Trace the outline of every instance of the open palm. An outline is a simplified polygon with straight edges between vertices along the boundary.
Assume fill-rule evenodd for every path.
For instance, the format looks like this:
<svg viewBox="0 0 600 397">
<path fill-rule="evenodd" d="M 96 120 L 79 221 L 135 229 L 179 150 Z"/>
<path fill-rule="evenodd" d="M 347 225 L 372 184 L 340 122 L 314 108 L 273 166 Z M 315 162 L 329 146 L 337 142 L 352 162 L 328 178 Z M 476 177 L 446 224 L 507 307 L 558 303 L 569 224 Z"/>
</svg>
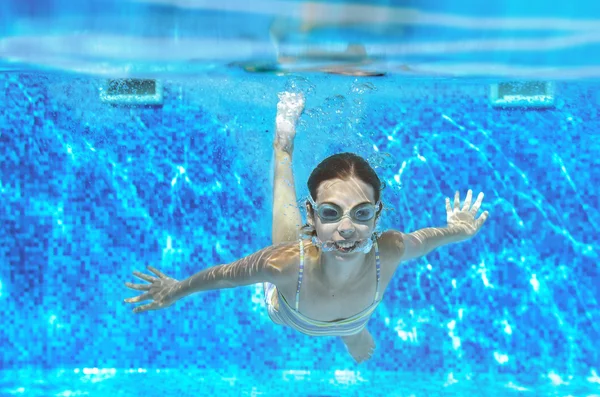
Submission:
<svg viewBox="0 0 600 397">
<path fill-rule="evenodd" d="M 447 221 L 448 227 L 457 228 L 463 232 L 466 237 L 472 237 L 477 234 L 487 219 L 489 214 L 489 211 L 484 211 L 479 218 L 476 218 L 478 212 L 481 206 L 484 195 L 483 193 L 479 193 L 475 202 L 471 207 L 472 195 L 472 190 L 469 189 L 462 208 L 460 206 L 460 196 L 459 191 L 456 191 L 453 206 L 451 206 L 449 198 L 446 198 L 446 203 Z"/>
<path fill-rule="evenodd" d="M 176 293 L 179 288 L 179 282 L 176 280 L 167 276 L 152 266 L 148 266 L 148 269 L 158 277 L 153 277 L 136 271 L 132 273 L 140 279 L 146 281 L 151 284 L 134 284 L 128 282 L 124 284 L 131 289 L 146 292 L 136 297 L 123 300 L 128 303 L 137 303 L 152 299 L 153 302 L 133 308 L 133 313 L 139 313 L 150 310 L 156 310 L 165 308 L 173 304 L 177 299 Z"/>
</svg>

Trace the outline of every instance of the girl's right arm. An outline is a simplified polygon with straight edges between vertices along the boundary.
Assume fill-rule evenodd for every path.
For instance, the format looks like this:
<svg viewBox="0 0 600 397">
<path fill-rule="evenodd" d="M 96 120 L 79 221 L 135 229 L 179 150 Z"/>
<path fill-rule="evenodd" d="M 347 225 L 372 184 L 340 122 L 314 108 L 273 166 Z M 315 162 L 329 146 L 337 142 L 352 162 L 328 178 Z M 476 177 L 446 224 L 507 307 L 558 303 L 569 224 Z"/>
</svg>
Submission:
<svg viewBox="0 0 600 397">
<path fill-rule="evenodd" d="M 151 303 L 134 308 L 135 313 L 151 310 L 157 310 L 170 306 L 176 301 L 193 293 L 211 290 L 230 288 L 265 282 L 269 282 L 277 285 L 282 283 L 290 277 L 295 276 L 294 264 L 297 264 L 299 256 L 297 241 L 268 247 L 229 264 L 217 265 L 201 271 L 182 281 L 174 280 L 152 267 L 147 268 L 159 277 L 153 277 L 134 271 L 135 276 L 152 284 L 136 284 L 126 283 L 127 287 L 137 290 L 149 291 L 137 297 L 124 300 L 130 304 L 152 299 Z"/>
</svg>

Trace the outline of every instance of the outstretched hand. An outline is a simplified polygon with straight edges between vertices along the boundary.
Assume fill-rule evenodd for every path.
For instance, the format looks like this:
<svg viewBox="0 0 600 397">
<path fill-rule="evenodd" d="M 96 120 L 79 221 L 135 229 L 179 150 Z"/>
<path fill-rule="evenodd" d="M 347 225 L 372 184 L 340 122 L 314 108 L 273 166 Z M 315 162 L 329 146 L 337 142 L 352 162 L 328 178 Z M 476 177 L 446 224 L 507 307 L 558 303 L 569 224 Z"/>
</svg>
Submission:
<svg viewBox="0 0 600 397">
<path fill-rule="evenodd" d="M 489 214 L 489 211 L 484 211 L 479 218 L 476 219 L 477 214 L 481 206 L 484 194 L 480 192 L 474 204 L 471 207 L 472 195 L 472 190 L 469 189 L 462 208 L 460 208 L 460 195 L 458 190 L 455 194 L 453 207 L 451 207 L 450 199 L 446 198 L 447 223 L 449 228 L 456 228 L 462 232 L 463 232 L 465 237 L 468 238 L 475 236 L 479 231 L 487 219 Z"/>
<path fill-rule="evenodd" d="M 300 116 L 304 109 L 305 101 L 303 94 L 299 93 L 282 92 L 278 94 L 279 100 L 277 107 L 276 123 L 277 129 L 286 131 L 292 129 L 294 129 Z"/>
<path fill-rule="evenodd" d="M 167 276 L 152 266 L 147 266 L 148 270 L 155 274 L 158 278 L 154 277 L 135 271 L 132 273 L 137 277 L 152 284 L 134 284 L 128 282 L 124 284 L 131 289 L 142 291 L 149 291 L 136 297 L 123 300 L 128 303 L 136 303 L 148 300 L 154 300 L 151 303 L 133 308 L 133 313 L 138 313 L 150 310 L 156 310 L 168 307 L 174 303 L 177 299 L 176 294 L 179 285 L 178 281 Z"/>
<path fill-rule="evenodd" d="M 305 100 L 302 93 L 282 92 L 278 94 L 279 98 L 279 101 L 277 105 L 276 126 L 275 140 L 274 145 L 276 149 L 279 149 L 291 155 L 293 148 L 293 143 L 296 132 L 296 127 L 299 118 L 304 108 Z"/>
<path fill-rule="evenodd" d="M 277 115 L 281 117 L 289 120 L 295 122 L 300 116 L 304 108 L 305 103 L 305 99 L 303 93 L 281 92 L 278 95 L 279 101 L 277 105 Z"/>
</svg>

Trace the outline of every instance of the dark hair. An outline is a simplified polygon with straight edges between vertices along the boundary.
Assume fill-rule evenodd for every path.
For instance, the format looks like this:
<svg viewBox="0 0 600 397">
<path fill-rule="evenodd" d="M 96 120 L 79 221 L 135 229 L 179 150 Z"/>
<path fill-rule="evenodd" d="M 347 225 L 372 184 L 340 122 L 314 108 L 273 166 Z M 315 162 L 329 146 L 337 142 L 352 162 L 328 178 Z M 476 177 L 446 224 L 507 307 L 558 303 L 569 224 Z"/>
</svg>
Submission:
<svg viewBox="0 0 600 397">
<path fill-rule="evenodd" d="M 317 190 L 322 182 L 333 179 L 341 179 L 346 180 L 354 176 L 363 182 L 372 186 L 374 191 L 375 202 L 379 202 L 382 188 L 381 182 L 375 171 L 365 159 L 353 153 L 340 153 L 331 156 L 323 160 L 312 172 L 307 183 L 310 194 L 313 200 L 317 201 Z M 306 236 L 313 236 L 317 234 L 312 226 L 306 224 L 301 228 L 301 233 Z"/>
</svg>

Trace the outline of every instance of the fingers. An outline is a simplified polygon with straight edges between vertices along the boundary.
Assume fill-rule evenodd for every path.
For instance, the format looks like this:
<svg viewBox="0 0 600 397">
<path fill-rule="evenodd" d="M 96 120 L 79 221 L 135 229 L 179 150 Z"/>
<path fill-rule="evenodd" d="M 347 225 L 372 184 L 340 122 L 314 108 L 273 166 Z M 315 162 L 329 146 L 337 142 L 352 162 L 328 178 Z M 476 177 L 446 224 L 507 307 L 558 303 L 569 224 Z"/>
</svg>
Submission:
<svg viewBox="0 0 600 397">
<path fill-rule="evenodd" d="M 147 275 L 140 272 L 135 271 L 134 270 L 133 275 L 141 279 L 151 283 L 155 281 L 155 278 Z"/>
<path fill-rule="evenodd" d="M 471 208 L 472 195 L 472 191 L 473 190 L 469 189 L 466 196 L 463 206 L 462 211 L 467 211 L 470 207 L 470 212 L 474 215 L 476 215 L 480 208 L 484 197 L 484 193 L 482 192 L 479 193 L 475 202 Z M 459 191 L 456 191 L 454 199 L 453 208 L 451 208 L 450 203 L 450 199 L 446 197 L 446 210 L 448 215 L 454 211 L 460 211 L 460 195 Z"/>
<path fill-rule="evenodd" d="M 128 303 L 136 303 L 147 300 L 152 299 L 151 294 L 148 292 L 139 296 L 131 298 L 125 299 L 124 301 Z"/>
<path fill-rule="evenodd" d="M 484 197 L 484 193 L 482 192 L 479 193 L 472 207 L 471 208 L 472 195 L 472 191 L 473 190 L 469 189 L 466 196 L 465 201 L 463 205 L 462 210 L 460 210 L 460 200 L 459 191 L 456 191 L 454 199 L 454 203 L 453 208 L 451 208 L 450 199 L 446 197 L 446 210 L 449 221 L 451 216 L 455 216 L 453 212 L 458 211 L 463 212 L 468 211 L 472 215 L 474 223 L 470 227 L 475 227 L 475 232 L 479 230 L 483 225 L 486 221 L 489 215 L 489 211 L 485 211 L 478 219 L 475 219 L 477 214 L 480 209 Z"/>
<path fill-rule="evenodd" d="M 445 200 L 447 214 L 448 216 L 452 213 L 452 209 L 450 204 L 450 200 L 447 196 Z"/>
<path fill-rule="evenodd" d="M 463 208 L 462 209 L 463 211 L 467 210 L 471 207 L 472 195 L 472 191 L 470 188 L 467 193 L 467 195 L 463 204 Z"/>
<path fill-rule="evenodd" d="M 454 210 L 456 210 L 458 211 L 460 207 L 460 195 L 458 189 L 455 194 L 454 201 Z"/>
<path fill-rule="evenodd" d="M 286 91 L 282 91 L 277 94 L 279 99 L 279 101 L 283 102 L 288 100 L 294 97 L 296 94 Z"/>
<path fill-rule="evenodd" d="M 125 285 L 130 288 L 136 290 L 144 291 L 146 290 L 150 290 L 151 286 L 150 284 L 135 284 L 127 282 L 126 281 Z"/>
<path fill-rule="evenodd" d="M 481 216 L 477 219 L 477 230 L 479 230 L 483 225 L 487 219 L 489 215 L 489 213 L 488 211 L 484 211 Z"/>
<path fill-rule="evenodd" d="M 484 197 L 484 193 L 482 192 L 480 192 L 472 208 L 471 209 L 471 213 L 475 216 L 479 210 L 482 203 L 482 201 Z"/>
<path fill-rule="evenodd" d="M 153 273 L 158 276 L 162 279 L 166 279 L 169 277 L 157 269 L 151 266 L 147 266 L 147 269 Z"/>
<path fill-rule="evenodd" d="M 157 310 L 158 308 L 158 304 L 155 302 L 137 307 L 133 309 L 134 314 L 135 313 L 139 313 L 151 310 Z"/>
<path fill-rule="evenodd" d="M 282 92 L 278 93 L 278 97 L 280 102 L 288 103 L 293 102 L 302 102 L 304 101 L 304 97 L 302 93 L 297 93 L 289 92 L 285 91 L 287 92 Z"/>
<path fill-rule="evenodd" d="M 277 107 L 277 114 L 278 116 L 282 115 L 293 120 L 297 120 L 304 108 L 305 102 L 303 94 L 301 93 L 282 92 L 278 94 L 279 100 Z"/>
</svg>

